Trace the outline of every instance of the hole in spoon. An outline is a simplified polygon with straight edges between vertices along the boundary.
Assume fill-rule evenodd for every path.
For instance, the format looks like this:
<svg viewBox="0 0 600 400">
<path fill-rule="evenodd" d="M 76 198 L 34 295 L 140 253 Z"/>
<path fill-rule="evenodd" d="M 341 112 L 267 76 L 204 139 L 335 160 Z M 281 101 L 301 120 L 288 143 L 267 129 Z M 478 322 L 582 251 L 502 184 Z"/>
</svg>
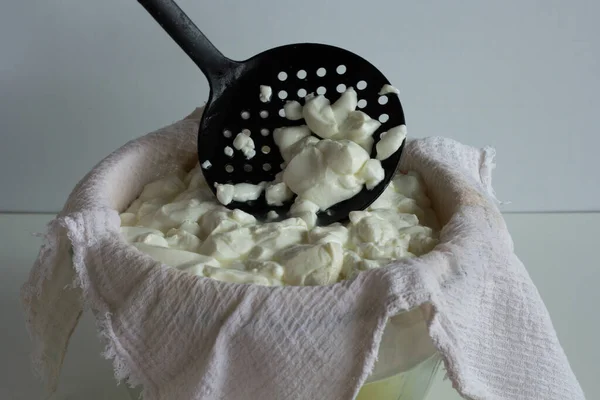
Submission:
<svg viewBox="0 0 600 400">
<path fill-rule="evenodd" d="M 322 77 L 326 75 L 326 69 L 322 67 L 316 70 L 318 71 L 316 72 L 317 76 Z"/>
<path fill-rule="evenodd" d="M 287 78 L 287 73 L 282 71 L 278 73 L 278 79 L 281 81 L 285 81 Z"/>
<path fill-rule="evenodd" d="M 345 73 L 347 69 L 345 65 L 340 65 L 336 68 L 336 72 L 341 75 Z"/>
<path fill-rule="evenodd" d="M 336 89 L 338 93 L 343 93 L 346 89 L 346 85 L 344 84 L 341 84 L 337 85 Z"/>
<path fill-rule="evenodd" d="M 226 129 L 226 130 L 223 131 L 223 133 L 224 137 L 229 138 L 231 138 L 232 134 L 232 132 L 231 131 Z"/>
<path fill-rule="evenodd" d="M 384 114 L 386 113 L 382 114 L 378 118 L 380 122 L 383 123 L 387 122 L 389 119 L 389 118 L 388 114 Z"/>
<path fill-rule="evenodd" d="M 270 171 L 271 169 L 271 165 L 269 163 L 265 163 L 264 165 L 263 163 L 263 170 L 266 171 Z"/>
<path fill-rule="evenodd" d="M 367 82 L 363 80 L 362 80 L 357 83 L 357 89 L 362 90 L 364 90 L 367 86 Z"/>
<path fill-rule="evenodd" d="M 265 145 L 266 146 L 262 146 L 261 150 L 263 154 L 269 154 L 271 150 L 271 148 L 270 147 Z"/>
<path fill-rule="evenodd" d="M 304 70 L 299 70 L 297 73 L 297 77 L 300 79 L 305 79 L 307 75 L 306 71 Z"/>
<path fill-rule="evenodd" d="M 284 99 L 286 99 L 288 95 L 286 91 L 284 90 L 282 90 L 278 92 L 278 97 L 283 100 Z"/>
<path fill-rule="evenodd" d="M 264 119 L 265 118 L 267 118 L 269 114 L 268 111 L 264 110 L 263 109 L 260 113 L 260 117 Z"/>
<path fill-rule="evenodd" d="M 324 95 L 326 92 L 327 91 L 325 87 L 321 86 L 318 88 L 317 89 L 317 94 L 322 95 Z"/>
<path fill-rule="evenodd" d="M 228 164 L 225 167 L 226 172 L 231 173 L 235 170 L 234 169 L 232 165 Z"/>
<path fill-rule="evenodd" d="M 303 98 L 307 95 L 307 91 L 304 89 L 302 88 L 298 90 L 297 94 L 299 98 Z"/>
<path fill-rule="evenodd" d="M 244 167 L 244 171 L 247 172 L 251 172 L 253 168 L 252 167 L 250 164 L 245 164 Z"/>
<path fill-rule="evenodd" d="M 357 106 L 362 109 L 362 108 L 366 107 L 367 103 L 368 102 L 364 99 L 362 99 L 358 101 Z"/>
<path fill-rule="evenodd" d="M 245 120 L 248 120 L 250 117 L 250 113 L 247 111 L 243 111 L 241 114 L 241 118 Z"/>
<path fill-rule="evenodd" d="M 280 109 L 278 113 L 280 117 L 285 118 L 285 111 L 282 107 L 282 109 Z"/>
<path fill-rule="evenodd" d="M 264 128 L 260 130 L 260 132 L 262 136 L 268 136 L 270 132 L 269 131 L 268 129 Z"/>
<path fill-rule="evenodd" d="M 388 103 L 388 97 L 386 96 L 380 96 L 378 100 L 378 103 L 382 105 L 384 105 Z"/>
</svg>

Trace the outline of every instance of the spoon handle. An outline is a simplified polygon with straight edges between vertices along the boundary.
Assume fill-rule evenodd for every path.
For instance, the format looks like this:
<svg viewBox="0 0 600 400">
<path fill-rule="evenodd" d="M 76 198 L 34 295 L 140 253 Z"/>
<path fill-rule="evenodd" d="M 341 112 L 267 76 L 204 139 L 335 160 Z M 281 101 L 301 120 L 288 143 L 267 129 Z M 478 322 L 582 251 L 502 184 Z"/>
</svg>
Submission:
<svg viewBox="0 0 600 400">
<path fill-rule="evenodd" d="M 224 56 L 208 39 L 173 0 L 137 0 L 180 47 L 195 63 L 200 68 L 207 78 L 211 87 L 216 86 L 221 86 L 228 77 L 234 73 L 234 68 L 238 63 Z"/>
</svg>

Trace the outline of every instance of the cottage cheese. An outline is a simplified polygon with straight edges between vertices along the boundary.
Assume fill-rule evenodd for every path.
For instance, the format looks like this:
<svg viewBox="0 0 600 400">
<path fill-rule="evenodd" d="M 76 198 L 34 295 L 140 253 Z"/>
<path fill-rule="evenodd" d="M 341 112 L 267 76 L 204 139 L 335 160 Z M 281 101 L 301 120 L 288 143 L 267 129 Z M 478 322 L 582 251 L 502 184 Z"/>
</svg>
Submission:
<svg viewBox="0 0 600 400">
<path fill-rule="evenodd" d="M 240 132 L 236 137 L 233 142 L 234 149 L 241 151 L 247 159 L 253 158 L 256 154 L 255 148 L 255 144 L 253 140 L 250 136 L 249 132 Z"/>
<path fill-rule="evenodd" d="M 287 119 L 292 120 L 298 120 L 302 119 L 302 106 L 299 102 L 294 100 L 295 101 L 288 101 L 284 106 L 284 112 Z"/>
<path fill-rule="evenodd" d="M 384 160 L 388 158 L 393 154 L 399 149 L 406 138 L 407 132 L 405 125 L 401 125 L 382 133 L 380 141 L 377 143 L 376 148 L 377 154 L 376 158 L 379 160 Z"/>
<path fill-rule="evenodd" d="M 365 187 L 370 191 L 384 179 L 385 173 L 380 161 L 384 160 L 397 151 L 406 136 L 399 134 L 406 131 L 404 125 L 390 129 L 385 135 L 382 144 L 378 143 L 378 157 L 371 160 L 370 155 L 374 141 L 372 136 L 381 124 L 364 113 L 356 110 L 358 101 L 356 91 L 349 87 L 333 105 L 324 95 L 308 94 L 304 107 L 296 101 L 287 102 L 284 108 L 286 118 L 294 120 L 304 118 L 306 125 L 279 128 L 274 131 L 274 140 L 285 162 L 280 179 L 270 183 L 267 188 L 266 199 L 269 205 L 281 205 L 296 195 L 296 202 L 306 201 L 318 206 L 316 211 L 323 211 L 338 203 L 354 197 Z M 246 153 L 255 149 L 251 137 L 240 132 L 234 140 L 234 147 Z M 216 196 L 227 206 L 233 197 L 233 187 L 220 184 L 221 193 Z M 312 227 L 317 217 L 303 213 L 302 218 Z"/>
<path fill-rule="evenodd" d="M 260 101 L 265 103 L 269 102 L 272 96 L 272 88 L 269 86 L 264 85 L 260 85 L 260 96 L 259 94 Z"/>
<path fill-rule="evenodd" d="M 126 241 L 158 261 L 188 273 L 234 283 L 250 283 L 262 285 L 324 285 L 353 277 L 361 271 L 384 266 L 396 260 L 425 254 L 437 244 L 438 223 L 430 205 L 423 182 L 416 173 L 398 173 L 380 197 L 367 210 L 351 212 L 347 223 L 316 227 L 317 213 L 354 196 L 365 187 L 370 191 L 384 179 L 384 172 L 381 162 L 397 151 L 406 137 L 406 127 L 402 125 L 389 129 L 376 145 L 376 159 L 369 158 L 374 143 L 373 134 L 382 124 L 357 109 L 357 93 L 349 87 L 333 105 L 325 96 L 307 95 L 304 107 L 294 100 L 284 106 L 285 116 L 291 120 L 304 119 L 305 125 L 279 128 L 272 133 L 284 161 L 283 169 L 272 182 L 229 184 L 216 184 L 216 199 L 204 180 L 201 169 L 210 167 L 208 160 L 185 175 L 173 175 L 147 184 L 141 194 L 121 216 L 121 233 Z M 268 205 L 279 206 L 296 196 L 287 219 L 275 222 L 279 217 L 275 211 L 269 212 L 267 222 L 258 222 L 254 216 L 240 210 L 230 210 L 224 207 L 234 201 L 243 202 L 258 199 L 264 190 Z M 250 159 L 256 154 L 254 142 L 248 132 L 240 132 L 233 141 L 233 147 Z M 271 87 L 261 86 L 260 100 L 266 102 L 271 99 Z M 397 89 L 386 84 L 379 94 L 397 93 Z M 233 156 L 233 149 L 226 147 L 225 153 Z"/>
<path fill-rule="evenodd" d="M 395 87 L 391 85 L 387 84 L 385 84 L 380 90 L 378 94 L 381 95 L 394 94 L 398 95 L 399 94 L 399 90 Z"/>
<path fill-rule="evenodd" d="M 139 197 L 121 215 L 121 233 L 126 241 L 158 261 L 187 273 L 229 282 L 265 285 L 325 285 L 353 277 L 362 271 L 387 265 L 394 260 L 421 255 L 431 250 L 437 243 L 438 226 L 422 181 L 416 173 L 397 174 L 381 196 L 367 210 L 351 212 L 348 223 L 316 227 L 313 220 L 320 206 L 305 199 L 295 202 L 290 211 L 293 217 L 277 222 L 261 222 L 251 215 L 240 210 L 229 210 L 219 203 L 203 179 L 201 167 L 197 166 L 186 175 L 173 175 L 147 184 Z M 222 185 L 228 197 L 243 199 L 259 195 L 266 185 Z M 357 167 L 351 162 L 336 164 L 335 168 L 350 172 Z"/>
</svg>

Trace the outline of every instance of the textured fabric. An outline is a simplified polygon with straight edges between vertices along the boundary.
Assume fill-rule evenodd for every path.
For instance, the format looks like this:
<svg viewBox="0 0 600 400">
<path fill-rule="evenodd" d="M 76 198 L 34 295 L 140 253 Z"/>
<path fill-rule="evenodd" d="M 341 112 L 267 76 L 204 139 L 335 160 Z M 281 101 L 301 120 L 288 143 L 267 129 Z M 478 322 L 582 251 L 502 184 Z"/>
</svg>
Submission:
<svg viewBox="0 0 600 400">
<path fill-rule="evenodd" d="M 230 399 L 353 399 L 373 367 L 383 329 L 389 317 L 426 303 L 433 307 L 428 332 L 443 359 L 453 385 L 466 399 L 581 399 L 585 398 L 559 343 L 544 304 L 525 269 L 513 252 L 513 245 L 491 189 L 492 149 L 475 149 L 441 137 L 411 141 L 405 146 L 402 168 L 420 172 L 427 186 L 433 206 L 443 224 L 440 243 L 431 253 L 361 273 L 356 279 L 322 287 L 268 287 L 232 284 L 186 274 L 163 265 L 124 242 L 119 232 L 119 215 L 148 182 L 180 170 L 189 170 L 196 162 L 196 137 L 199 113 L 123 146 L 100 163 L 77 185 L 60 215 L 50 224 L 45 244 L 21 293 L 34 343 L 34 365 L 53 391 L 70 336 L 84 307 L 93 310 L 106 345 L 105 356 L 113 360 L 117 378 L 143 385 L 145 400 Z"/>
</svg>

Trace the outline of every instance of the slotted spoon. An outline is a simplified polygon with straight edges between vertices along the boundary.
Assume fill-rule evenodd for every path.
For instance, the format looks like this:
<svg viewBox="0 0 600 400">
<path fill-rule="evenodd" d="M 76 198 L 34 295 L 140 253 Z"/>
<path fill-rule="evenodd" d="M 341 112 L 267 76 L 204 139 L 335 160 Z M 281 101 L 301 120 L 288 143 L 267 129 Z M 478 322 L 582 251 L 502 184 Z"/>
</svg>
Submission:
<svg viewBox="0 0 600 400">
<path fill-rule="evenodd" d="M 256 183 L 273 181 L 283 162 L 272 135 L 274 129 L 284 126 L 301 125 L 303 121 L 291 121 L 285 118 L 283 108 L 286 101 L 295 100 L 304 103 L 304 96 L 310 93 L 324 94 L 333 104 L 348 87 L 356 88 L 359 100 L 358 109 L 383 123 L 373 136 L 376 144 L 380 139 L 380 134 L 395 126 L 405 123 L 404 114 L 398 96 L 379 96 L 379 90 L 389 82 L 379 70 L 360 56 L 340 48 L 323 44 L 301 43 L 272 48 L 244 61 L 234 61 L 224 56 L 204 35 L 173 0 L 137 0 L 142 5 L 202 71 L 208 80 L 210 91 L 199 128 L 198 141 L 198 153 L 200 165 L 209 160 L 210 167 L 201 169 L 208 184 L 216 194 L 215 183 Z M 404 145 L 381 164 L 386 172 L 383 181 L 371 190 L 364 189 L 355 196 L 319 213 L 319 224 L 328 224 L 346 219 L 351 211 L 365 209 L 381 195 L 396 171 Z M 272 210 L 285 217 L 293 200 L 279 207 L 268 205 L 263 194 L 259 199 L 247 202 L 232 202 L 227 207 L 246 211 L 261 219 L 266 219 L 267 213 Z M 255 144 L 256 155 L 248 160 L 240 151 L 234 150 L 233 156 L 225 155 L 226 146 L 233 148 L 234 138 L 241 132 L 249 132 Z M 269 102 L 260 101 L 260 85 L 272 87 L 273 94 Z M 376 156 L 374 147 L 371 157 Z"/>
</svg>

